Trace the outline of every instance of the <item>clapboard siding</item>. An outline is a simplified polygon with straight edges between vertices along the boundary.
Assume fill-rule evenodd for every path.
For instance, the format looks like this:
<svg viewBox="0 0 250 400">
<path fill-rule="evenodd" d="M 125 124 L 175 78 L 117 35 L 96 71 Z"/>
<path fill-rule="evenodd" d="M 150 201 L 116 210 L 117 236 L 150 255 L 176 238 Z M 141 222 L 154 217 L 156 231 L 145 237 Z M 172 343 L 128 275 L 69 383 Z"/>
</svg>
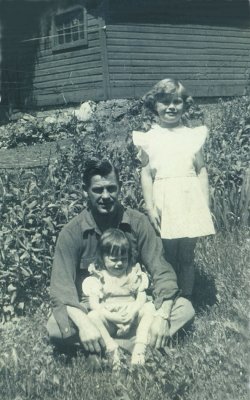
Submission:
<svg viewBox="0 0 250 400">
<path fill-rule="evenodd" d="M 176 23 L 165 25 L 167 24 L 145 24 L 141 23 L 140 25 L 136 25 L 132 24 L 129 25 L 129 32 L 128 29 L 128 25 L 126 24 L 112 25 L 112 31 L 132 33 L 149 33 L 156 34 L 158 33 L 172 35 L 174 39 L 180 34 L 180 24 L 176 25 Z M 220 32 L 223 33 L 222 41 L 224 37 L 230 37 L 230 40 L 234 40 L 234 38 L 240 39 L 244 39 L 249 40 L 249 22 L 245 25 L 243 20 L 240 28 L 232 26 L 220 26 Z M 209 25 L 209 27 L 203 25 L 195 24 L 196 36 L 198 41 L 197 34 L 202 35 L 209 35 L 212 39 L 216 39 L 218 36 L 218 26 Z M 194 31 L 194 24 L 190 24 L 186 23 L 185 25 L 181 25 L 182 26 L 181 35 L 183 40 L 185 40 L 186 35 L 193 35 Z M 205 40 L 202 37 L 201 40 Z"/>
<path fill-rule="evenodd" d="M 147 89 L 158 80 L 168 76 L 181 79 L 192 92 L 199 96 L 238 95 L 243 94 L 247 81 L 250 65 L 250 27 L 230 27 L 223 23 L 219 26 L 194 24 L 156 24 L 110 23 L 107 28 L 107 43 L 111 92 L 114 97 L 119 96 L 118 87 L 128 95 L 131 87 L 131 97 L 138 93 L 143 94 L 143 88 Z"/>
<path fill-rule="evenodd" d="M 88 68 L 92 68 L 101 67 L 101 63 L 100 59 L 99 54 L 96 54 L 96 57 L 91 56 L 86 60 L 87 57 L 85 57 L 85 63 L 82 63 L 82 61 L 81 57 L 80 57 L 74 61 L 74 71 L 88 69 Z M 48 68 L 50 68 L 50 71 L 54 73 L 55 71 L 56 73 L 72 71 L 72 65 L 69 65 L 68 61 L 63 59 L 58 68 L 58 63 L 56 62 L 53 64 L 48 64 Z M 45 68 L 38 69 L 37 67 L 36 72 L 37 76 L 42 76 L 48 74 L 45 72 L 47 72 Z"/>
<path fill-rule="evenodd" d="M 36 84 L 35 82 L 36 87 L 50 87 L 62 85 L 65 86 L 65 83 L 67 83 L 67 86 L 77 85 L 81 83 L 93 82 L 102 81 L 101 70 L 101 69 L 96 68 L 98 69 L 92 69 L 86 70 L 85 76 L 82 72 L 71 76 L 68 74 L 63 74 L 63 78 L 62 79 L 61 74 L 58 74 L 54 75 L 54 79 L 48 79 L 47 77 L 46 81 L 46 83 L 42 77 L 39 81 L 37 79 Z"/>
<path fill-rule="evenodd" d="M 206 81 L 202 80 L 202 81 L 195 80 L 194 82 L 189 81 L 185 81 L 185 85 L 191 92 L 193 97 L 204 97 L 204 86 L 207 88 L 205 97 L 222 97 L 235 96 L 235 86 L 232 86 L 231 80 L 227 81 L 221 81 L 219 85 L 217 81 L 208 80 Z M 121 92 L 125 98 L 135 97 L 137 98 L 143 96 L 147 90 L 149 90 L 155 82 L 155 80 L 149 80 L 142 82 L 127 82 L 118 81 L 113 83 L 111 92 L 113 98 L 117 98 L 121 97 Z M 238 81 L 238 88 L 240 93 L 243 93 L 245 86 L 245 81 Z"/>
<path fill-rule="evenodd" d="M 45 106 L 53 104 L 65 104 L 65 100 L 68 103 L 74 103 L 76 100 L 76 96 L 75 92 L 66 87 L 64 91 L 57 90 L 54 87 L 54 90 L 46 90 L 38 89 L 37 92 L 39 96 L 39 106 Z M 90 99 L 99 99 L 103 98 L 103 89 L 100 84 L 96 85 L 89 84 L 87 85 L 79 85 L 79 91 L 80 95 L 78 101 L 86 101 Z"/>
<path fill-rule="evenodd" d="M 182 61 L 185 60 L 185 65 L 197 65 L 197 63 L 200 59 L 200 52 L 192 55 L 192 59 L 188 56 L 186 57 L 182 54 L 177 54 L 174 52 L 154 53 L 153 59 L 151 54 L 147 52 L 143 52 L 139 53 L 134 51 L 130 51 L 128 52 L 123 52 L 122 60 L 120 53 L 114 52 L 109 52 L 110 60 L 110 64 L 118 62 L 123 65 L 129 62 L 131 65 L 131 60 L 133 60 L 133 63 L 140 62 L 144 60 L 146 62 L 150 60 L 157 65 L 160 65 L 157 63 L 164 63 L 168 60 L 169 65 L 176 65 L 177 60 L 183 65 Z M 242 61 L 248 62 L 248 56 L 244 56 L 240 54 L 235 59 L 235 55 L 230 55 L 226 54 L 223 55 L 219 54 L 209 54 L 203 55 L 204 62 L 212 60 L 214 65 L 218 64 L 223 66 L 223 63 L 230 66 L 232 61 L 236 65 L 240 63 L 242 66 Z"/>
<path fill-rule="evenodd" d="M 176 70 L 176 60 L 169 60 L 169 56 L 166 56 L 165 60 L 159 59 L 154 59 L 150 56 L 147 60 L 144 56 L 141 59 L 133 60 L 134 69 L 137 65 L 138 67 L 142 66 L 144 67 L 145 65 L 153 67 L 157 66 L 161 67 L 161 66 L 165 68 L 166 60 L 168 61 L 168 68 L 174 67 Z M 234 57 L 230 60 L 234 62 L 234 66 L 228 63 L 228 58 L 226 57 L 223 62 L 223 57 L 220 61 L 216 60 L 213 60 L 213 66 L 209 67 L 212 69 L 216 69 L 216 71 L 225 71 L 233 69 L 236 65 L 238 69 L 244 69 L 245 71 L 245 66 L 242 67 L 242 61 L 234 61 Z M 123 67 L 124 68 L 131 65 L 131 56 L 129 56 L 129 59 L 120 60 L 120 58 L 115 58 L 109 63 L 113 66 L 119 68 Z M 178 66 L 178 70 L 186 71 L 186 66 L 190 66 L 194 69 L 196 68 L 200 71 L 199 67 L 197 67 L 197 61 L 194 59 L 185 61 L 185 66 L 181 65 Z"/>
<path fill-rule="evenodd" d="M 173 34 L 173 30 L 170 31 L 169 29 L 158 31 L 158 29 L 155 30 L 151 29 L 152 30 L 143 28 L 140 33 L 137 28 L 136 30 L 132 27 L 131 31 L 127 30 L 120 31 L 114 30 L 113 33 L 125 32 L 127 37 L 121 37 L 121 42 L 128 40 L 135 39 L 143 45 L 145 41 L 145 35 L 147 38 L 147 40 L 158 41 L 160 45 L 166 40 L 170 41 L 174 41 L 176 44 L 188 42 L 192 43 L 197 46 L 204 43 L 204 35 L 206 35 L 206 45 L 210 46 L 215 47 L 219 44 L 228 45 L 230 44 L 233 48 L 239 45 L 249 45 L 249 36 L 243 37 L 240 35 L 232 37 L 230 35 L 218 37 L 218 29 L 217 32 L 217 36 L 214 32 L 210 36 L 210 32 L 208 31 L 197 30 L 195 35 L 194 32 L 194 27 L 188 32 L 181 32 L 177 30 L 175 34 Z M 115 37 L 110 37 L 110 42 L 117 40 Z M 224 34 L 223 29 L 221 34 Z"/>
<path fill-rule="evenodd" d="M 54 52 L 51 47 L 50 41 L 45 39 L 40 42 L 40 47 L 37 56 L 37 60 L 33 78 L 33 96 L 37 105 L 62 103 L 67 102 L 78 102 L 83 100 L 90 96 L 89 98 L 103 99 L 103 69 L 100 46 L 99 23 L 98 19 L 89 13 L 87 14 L 88 36 L 88 45 L 81 47 L 69 49 L 59 52 Z"/>
<path fill-rule="evenodd" d="M 136 39 L 136 47 L 150 49 L 154 49 L 154 52 L 162 51 L 164 52 L 168 48 L 177 50 L 187 50 L 187 48 L 195 51 L 195 50 L 200 52 L 204 47 L 204 41 L 195 42 L 194 40 L 186 41 L 188 40 L 179 41 L 175 41 L 167 38 L 163 39 L 159 37 L 154 39 L 147 38 L 141 39 Z M 225 51 L 225 54 L 232 54 L 232 52 L 235 54 L 249 54 L 248 44 L 239 43 L 237 44 L 222 42 L 223 43 L 217 42 L 207 42 L 205 46 L 206 50 L 211 53 L 215 52 Z M 125 47 L 125 52 L 127 45 L 131 47 L 135 46 L 135 39 L 121 38 L 115 39 L 109 39 L 109 46 L 118 46 L 122 48 Z"/>
<path fill-rule="evenodd" d="M 49 55 L 44 55 L 47 53 L 43 52 L 42 54 L 38 54 L 38 58 L 37 69 L 46 69 L 48 65 L 54 65 L 52 64 L 57 65 L 63 61 L 74 60 L 82 60 L 83 52 L 79 51 L 79 47 L 78 49 L 65 52 L 64 52 L 63 57 L 62 59 L 62 54 L 56 54 L 58 53 L 53 54 L 53 57 L 51 57 L 51 50 L 47 51 Z M 87 62 L 91 60 L 90 59 L 92 56 L 92 61 L 96 56 L 99 60 L 100 58 L 100 47 L 99 43 L 95 46 L 85 48 L 84 53 L 84 58 Z M 43 64 L 47 64 L 47 65 L 43 65 Z"/>
<path fill-rule="evenodd" d="M 21 40 L 5 48 L 5 57 L 15 58 L 17 67 L 12 70 L 6 67 L 5 80 L 14 94 L 25 99 L 32 100 L 31 91 L 35 102 L 38 106 L 83 101 L 89 99 L 99 100 L 107 98 L 115 98 L 138 97 L 145 93 L 155 82 L 167 76 L 180 79 L 194 96 L 224 96 L 243 95 L 248 82 L 250 72 L 250 25 L 245 0 L 212 0 L 208 1 L 196 0 L 101 0 L 89 1 L 81 0 L 81 4 L 85 4 L 87 8 L 88 42 L 86 46 L 72 48 L 67 50 L 55 51 L 51 48 L 51 30 L 48 17 L 54 11 L 50 10 L 41 20 L 44 31 L 41 40 L 28 42 Z M 69 5 L 78 4 L 80 0 L 68 0 Z M 36 36 L 34 28 L 30 37 Z M 23 27 L 22 20 L 19 25 Z M 23 34 L 22 39 L 27 39 Z"/>
</svg>

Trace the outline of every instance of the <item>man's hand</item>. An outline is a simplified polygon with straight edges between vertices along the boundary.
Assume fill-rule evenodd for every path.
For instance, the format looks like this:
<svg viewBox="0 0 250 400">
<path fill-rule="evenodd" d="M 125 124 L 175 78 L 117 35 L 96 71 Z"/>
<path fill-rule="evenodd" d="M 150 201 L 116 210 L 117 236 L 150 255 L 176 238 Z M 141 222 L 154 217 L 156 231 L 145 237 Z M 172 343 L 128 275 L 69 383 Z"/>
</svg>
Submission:
<svg viewBox="0 0 250 400">
<path fill-rule="evenodd" d="M 79 326 L 79 335 L 80 341 L 86 351 L 88 351 L 92 353 L 100 353 L 102 349 L 106 348 L 105 347 L 105 344 L 103 339 L 98 329 L 97 328 L 88 317 L 89 316 L 85 316 L 84 319 L 83 326 Z"/>
<path fill-rule="evenodd" d="M 155 348 L 158 349 L 163 348 L 167 343 L 167 341 L 169 337 L 169 324 L 168 320 L 162 318 L 162 317 L 158 316 L 156 317 L 155 317 L 151 325 L 149 335 L 150 333 L 150 345 Z"/>
</svg>

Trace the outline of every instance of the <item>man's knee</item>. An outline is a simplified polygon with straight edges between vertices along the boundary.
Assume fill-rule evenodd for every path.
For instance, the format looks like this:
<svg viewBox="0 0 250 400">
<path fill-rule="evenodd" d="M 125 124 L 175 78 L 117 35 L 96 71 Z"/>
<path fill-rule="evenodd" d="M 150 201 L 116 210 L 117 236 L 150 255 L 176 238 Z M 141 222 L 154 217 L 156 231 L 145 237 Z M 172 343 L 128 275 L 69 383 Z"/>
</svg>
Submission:
<svg viewBox="0 0 250 400">
<path fill-rule="evenodd" d="M 62 335 L 58 325 L 53 315 L 53 313 L 49 318 L 46 327 L 47 331 L 50 338 L 50 339 L 54 340 L 52 339 L 58 340 L 62 339 Z"/>
<path fill-rule="evenodd" d="M 191 302 L 187 299 L 183 297 L 179 297 L 174 304 L 174 305 L 172 309 L 172 315 L 171 315 L 174 320 L 181 320 L 185 325 L 185 323 L 190 321 L 194 318 L 195 314 L 195 312 Z"/>
<path fill-rule="evenodd" d="M 181 297 L 179 297 L 174 304 L 171 313 L 170 332 L 170 336 L 173 336 L 179 329 L 183 328 L 187 329 L 185 328 L 193 321 L 195 313 L 194 309 L 191 302 L 185 298 Z"/>
<path fill-rule="evenodd" d="M 50 340 L 54 343 L 58 343 L 67 341 L 71 342 L 74 337 L 74 342 L 77 334 L 77 331 L 75 327 L 73 327 L 73 323 L 70 323 L 70 335 L 66 338 L 68 339 L 63 338 L 63 336 L 60 329 L 58 324 L 53 314 L 49 317 L 46 327 Z"/>
<path fill-rule="evenodd" d="M 181 297 L 176 301 L 180 303 L 179 304 L 182 316 L 186 323 L 194 319 L 195 313 L 195 311 L 192 305 L 191 301 L 183 297 Z"/>
<path fill-rule="evenodd" d="M 187 321 L 189 321 L 193 320 L 195 315 L 195 311 L 191 302 L 192 301 L 190 301 L 186 299 L 188 303 L 187 303 L 185 307 L 186 309 Z"/>
</svg>

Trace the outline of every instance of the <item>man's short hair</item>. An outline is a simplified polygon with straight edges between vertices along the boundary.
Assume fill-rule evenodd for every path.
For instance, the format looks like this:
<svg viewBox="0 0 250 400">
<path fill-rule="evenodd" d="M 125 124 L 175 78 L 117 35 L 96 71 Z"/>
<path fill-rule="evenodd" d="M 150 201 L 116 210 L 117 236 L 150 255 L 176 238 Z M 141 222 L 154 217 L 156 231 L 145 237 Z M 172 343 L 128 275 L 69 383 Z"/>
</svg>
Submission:
<svg viewBox="0 0 250 400">
<path fill-rule="evenodd" d="M 86 191 L 90 186 L 92 177 L 96 175 L 101 175 L 99 176 L 104 177 L 106 176 L 112 172 L 114 172 L 117 180 L 117 182 L 120 186 L 119 174 L 118 169 L 107 159 L 98 160 L 100 159 L 91 158 L 93 159 L 88 159 L 85 164 L 85 167 L 83 177 L 83 181 Z"/>
</svg>

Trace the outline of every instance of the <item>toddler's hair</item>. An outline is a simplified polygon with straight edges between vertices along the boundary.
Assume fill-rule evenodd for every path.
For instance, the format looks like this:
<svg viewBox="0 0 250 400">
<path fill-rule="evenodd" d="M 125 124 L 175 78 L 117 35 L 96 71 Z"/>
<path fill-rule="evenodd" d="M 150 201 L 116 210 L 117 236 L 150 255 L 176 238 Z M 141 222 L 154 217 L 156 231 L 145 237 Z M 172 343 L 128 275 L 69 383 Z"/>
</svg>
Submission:
<svg viewBox="0 0 250 400">
<path fill-rule="evenodd" d="M 192 96 L 189 96 L 184 86 L 178 80 L 174 79 L 167 78 L 160 81 L 154 85 L 152 89 L 143 96 L 144 105 L 151 111 L 156 114 L 155 106 L 156 102 L 161 100 L 162 98 L 167 96 L 171 97 L 177 94 L 179 96 L 183 99 L 184 105 L 187 109 L 193 102 Z"/>
<path fill-rule="evenodd" d="M 111 228 L 105 231 L 102 235 L 99 241 L 97 251 L 97 266 L 102 269 L 105 268 L 103 263 L 103 259 L 104 255 L 106 255 L 117 258 L 124 257 L 128 257 L 128 266 L 130 266 L 132 261 L 132 247 L 130 242 L 124 232 L 119 229 Z"/>
</svg>

